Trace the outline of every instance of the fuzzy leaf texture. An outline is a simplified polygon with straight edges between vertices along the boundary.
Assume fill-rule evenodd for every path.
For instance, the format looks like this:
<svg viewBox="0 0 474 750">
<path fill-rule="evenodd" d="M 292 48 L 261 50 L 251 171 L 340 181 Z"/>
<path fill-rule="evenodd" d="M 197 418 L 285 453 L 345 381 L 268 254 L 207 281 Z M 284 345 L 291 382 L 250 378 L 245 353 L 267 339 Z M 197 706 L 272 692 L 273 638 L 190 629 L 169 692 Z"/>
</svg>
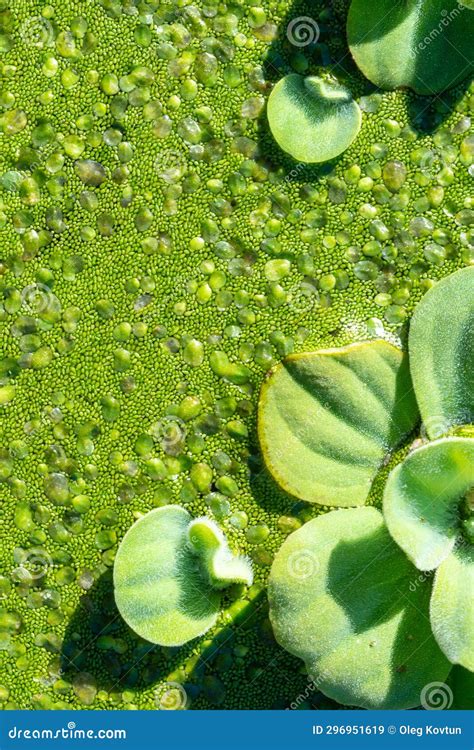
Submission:
<svg viewBox="0 0 474 750">
<path fill-rule="evenodd" d="M 451 427 L 458 425 L 468 425 L 474 423 L 474 266 L 460 270 L 439 281 L 423 298 L 415 310 L 411 323 L 409 338 L 410 368 L 421 416 L 426 432 L 432 439 L 448 432 Z"/>
<path fill-rule="evenodd" d="M 259 406 L 258 429 L 261 446 L 267 466 L 283 489 L 307 502 L 336 506 L 356 506 L 365 504 L 373 480 L 384 459 L 416 425 L 418 414 L 406 357 L 398 348 L 380 340 L 336 349 L 293 355 L 276 367 L 262 387 Z"/>
<path fill-rule="evenodd" d="M 412 708 L 419 705 L 421 691 L 428 682 L 445 681 L 451 666 L 432 636 L 428 612 L 431 586 L 429 580 L 417 581 L 420 575 L 389 535 L 379 510 L 368 507 L 334 511 L 309 522 L 287 539 L 277 554 L 271 570 L 269 585 L 270 616 L 276 638 L 283 647 L 305 661 L 309 674 L 316 678 L 322 692 L 341 703 L 371 709 Z"/>
<path fill-rule="evenodd" d="M 383 89 L 407 87 L 422 95 L 433 95 L 449 89 L 469 77 L 474 68 L 472 40 L 474 36 L 474 16 L 467 3 L 461 5 L 455 0 L 358 0 L 352 0 L 348 16 L 347 31 L 350 50 L 359 69 L 373 83 Z"/>
</svg>

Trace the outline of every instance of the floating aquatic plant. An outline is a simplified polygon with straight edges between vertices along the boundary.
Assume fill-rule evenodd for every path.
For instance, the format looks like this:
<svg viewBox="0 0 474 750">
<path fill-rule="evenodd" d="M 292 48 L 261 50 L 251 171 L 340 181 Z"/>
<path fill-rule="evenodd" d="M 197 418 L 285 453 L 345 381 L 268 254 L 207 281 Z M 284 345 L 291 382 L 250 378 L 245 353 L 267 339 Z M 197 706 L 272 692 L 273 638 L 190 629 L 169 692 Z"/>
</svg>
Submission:
<svg viewBox="0 0 474 750">
<path fill-rule="evenodd" d="M 454 0 L 372 0 L 352 0 L 348 13 L 347 31 L 350 50 L 359 68 L 370 81 L 384 89 L 407 87 L 422 95 L 433 95 L 451 88 L 472 74 L 474 66 L 472 51 L 472 41 L 474 34 L 474 16 L 468 8 L 472 8 L 471 0 L 461 3 Z"/>
<path fill-rule="evenodd" d="M 267 109 L 268 120 L 272 133 L 280 147 L 297 161 L 309 163 L 325 162 L 334 158 L 344 152 L 356 138 L 361 126 L 361 111 L 348 89 L 335 81 L 315 76 L 304 77 L 296 74 L 290 74 L 281 79 L 275 86 L 268 100 Z"/>
<path fill-rule="evenodd" d="M 142 517 L 130 528 L 120 544 L 114 566 L 114 587 L 117 606 L 124 620 L 138 635 L 151 642 L 168 646 L 179 646 L 204 633 L 215 624 L 220 608 L 220 591 L 234 583 L 252 584 L 253 576 L 249 560 L 232 554 L 222 533 L 213 521 L 206 518 L 193 519 L 186 510 L 178 506 L 166 506 L 152 511 Z"/>
<path fill-rule="evenodd" d="M 351 345 L 343 348 L 291 355 L 272 371 L 262 387 L 259 406 L 258 427 L 260 442 L 267 467 L 285 490 L 308 502 L 340 506 L 361 505 L 365 503 L 375 476 L 385 458 L 413 429 L 419 418 L 406 356 L 392 344 L 380 341 Z"/>
<path fill-rule="evenodd" d="M 407 708 L 417 706 L 425 683 L 445 680 L 453 663 L 474 672 L 474 605 L 473 490 L 474 486 L 473 389 L 472 371 L 466 364 L 471 356 L 474 334 L 474 267 L 457 272 L 439 282 L 417 305 L 409 338 L 410 367 L 423 421 L 439 439 L 416 448 L 389 474 L 383 497 L 383 514 L 373 507 L 338 510 L 314 519 L 290 536 L 276 555 L 269 581 L 270 612 L 275 634 L 282 646 L 304 660 L 311 675 L 316 674 L 323 692 L 342 703 L 370 708 Z M 380 458 L 375 449 L 390 450 L 387 434 L 395 435 L 394 448 L 418 419 L 406 364 L 401 351 L 397 360 L 384 342 L 370 342 L 357 348 L 303 355 L 279 365 L 263 388 L 260 404 L 260 432 L 264 455 L 275 478 L 302 499 L 323 504 L 358 505 L 367 498 L 370 482 Z M 386 368 L 386 359 L 373 359 L 379 353 L 388 352 L 398 368 Z M 432 584 L 429 572 L 437 568 Z M 400 388 L 396 396 L 393 378 Z"/>
<path fill-rule="evenodd" d="M 282 709 L 304 694 L 303 708 L 337 708 L 337 704 L 316 690 L 307 691 L 307 678 L 294 657 L 276 645 L 268 624 L 264 587 L 273 558 L 286 538 L 320 510 L 279 492 L 261 468 L 261 456 L 253 437 L 258 390 L 272 367 L 290 354 L 318 347 L 333 348 L 384 332 L 396 335 L 434 280 L 474 261 L 472 186 L 474 163 L 472 91 L 456 91 L 456 97 L 422 101 L 409 90 L 379 91 L 359 98 L 365 124 L 350 149 L 321 170 L 293 168 L 261 124 L 276 68 L 312 76 L 335 73 L 346 43 L 346 1 L 313 0 L 308 12 L 321 29 L 320 45 L 292 46 L 283 20 L 301 13 L 292 3 L 136 0 L 0 0 L 0 424 L 0 707 L 8 709 L 154 709 L 172 682 L 187 692 L 186 708 Z M 192 519 L 211 516 L 234 548 L 251 558 L 255 580 L 250 588 L 237 584 L 222 592 L 221 615 L 209 631 L 180 648 L 152 648 L 128 627 L 115 606 L 112 573 L 119 544 L 135 520 L 150 510 L 172 504 L 184 506 Z M 458 666 L 447 680 L 469 700 L 465 670 Z M 354 66 L 348 87 L 359 94 L 367 84 Z M 439 433 L 435 422 L 424 426 L 423 434 Z"/>
</svg>

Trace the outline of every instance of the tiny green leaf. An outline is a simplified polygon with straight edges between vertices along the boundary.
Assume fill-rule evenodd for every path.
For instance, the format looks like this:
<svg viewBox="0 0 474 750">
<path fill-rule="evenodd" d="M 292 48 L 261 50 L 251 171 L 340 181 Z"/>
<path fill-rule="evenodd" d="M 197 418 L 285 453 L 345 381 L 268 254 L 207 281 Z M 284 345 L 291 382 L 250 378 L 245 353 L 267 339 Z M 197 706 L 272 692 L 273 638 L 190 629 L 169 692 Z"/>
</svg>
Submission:
<svg viewBox="0 0 474 750">
<path fill-rule="evenodd" d="M 424 446 L 413 452 L 390 473 L 384 493 L 383 508 L 385 520 L 391 536 L 420 570 L 432 570 L 448 557 L 461 533 L 459 509 L 463 496 L 474 484 L 474 440 L 467 438 L 445 438 Z"/>
<path fill-rule="evenodd" d="M 430 609 L 430 614 L 433 633 L 441 649 L 451 662 L 462 666 L 474 672 L 474 551 L 472 546 L 466 545 L 458 548 L 443 561 L 436 572 L 433 588 Z"/>
<path fill-rule="evenodd" d="M 439 437 L 455 425 L 466 425 L 474 423 L 474 266 L 459 270 L 439 281 L 423 298 L 416 308 L 411 322 L 409 338 L 410 367 L 421 416 L 428 436 L 433 439 Z"/>
<path fill-rule="evenodd" d="M 280 485 L 288 492 L 308 502 L 339 506 L 363 505 L 366 500 L 373 480 L 385 457 L 415 426 L 418 416 L 406 358 L 400 350 L 385 341 L 380 340 L 337 349 L 292 355 L 274 369 L 262 388 L 259 405 L 258 429 L 261 446 L 267 466 Z"/>
<path fill-rule="evenodd" d="M 229 548 L 226 539 L 216 524 L 206 518 L 200 518 L 191 522 L 188 528 L 188 537 L 191 545 L 203 562 L 211 584 L 214 588 L 221 589 L 226 587 L 233 583 L 242 583 L 246 585 L 251 585 L 253 580 L 253 572 L 249 561 L 244 557 L 234 555 Z"/>
<path fill-rule="evenodd" d="M 216 621 L 220 605 L 220 594 L 218 590 L 235 582 L 252 583 L 251 567 L 246 559 L 232 556 L 223 535 L 209 519 L 200 519 L 194 522 L 187 511 L 177 506 L 164 506 L 145 515 L 131 527 L 123 539 L 117 553 L 114 566 L 115 601 L 122 617 L 137 634 L 151 642 L 166 646 L 178 646 L 206 632 Z"/>
<path fill-rule="evenodd" d="M 313 76 L 305 78 L 296 74 L 290 74 L 281 79 L 275 86 L 268 100 L 267 111 L 270 128 L 275 139 L 281 148 L 298 161 L 309 163 L 324 162 L 334 158 L 342 153 L 350 146 L 357 136 L 361 126 L 361 111 L 348 89 L 336 82 Z"/>
<path fill-rule="evenodd" d="M 357 65 L 364 75 L 376 85 L 384 89 L 407 87 L 422 95 L 431 95 L 447 90 L 468 77 L 473 72 L 472 41 L 474 34 L 474 15 L 467 10 L 467 1 L 462 6 L 455 0 L 357 0 L 353 0 L 349 10 L 347 27 L 349 47 Z"/>
<path fill-rule="evenodd" d="M 334 511 L 308 522 L 286 540 L 275 557 L 269 580 L 270 617 L 277 640 L 285 649 L 304 660 L 309 673 L 323 693 L 343 704 L 373 709 L 411 708 L 420 704 L 420 693 L 427 683 L 446 680 L 450 665 L 431 634 L 428 612 L 431 582 L 420 575 L 390 537 L 378 510 L 367 507 Z"/>
</svg>

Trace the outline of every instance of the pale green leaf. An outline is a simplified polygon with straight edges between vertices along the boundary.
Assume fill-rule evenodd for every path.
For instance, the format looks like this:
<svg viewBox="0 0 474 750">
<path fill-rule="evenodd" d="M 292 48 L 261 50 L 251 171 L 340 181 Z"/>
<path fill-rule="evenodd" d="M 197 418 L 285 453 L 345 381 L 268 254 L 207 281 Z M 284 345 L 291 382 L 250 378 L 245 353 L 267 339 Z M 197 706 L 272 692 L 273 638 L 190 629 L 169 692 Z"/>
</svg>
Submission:
<svg viewBox="0 0 474 750">
<path fill-rule="evenodd" d="M 206 518 L 199 518 L 190 523 L 188 529 L 188 538 L 191 546 L 201 558 L 211 584 L 215 588 L 222 589 L 233 583 L 242 583 L 246 585 L 251 585 L 253 580 L 253 572 L 249 560 L 244 557 L 234 555 L 229 548 L 226 539 L 216 524 Z"/>
<path fill-rule="evenodd" d="M 421 416 L 428 436 L 433 439 L 445 434 L 454 425 L 467 425 L 474 422 L 474 266 L 456 272 L 439 281 L 423 298 L 416 308 L 411 322 L 409 338 L 410 368 Z"/>
<path fill-rule="evenodd" d="M 232 553 L 223 534 L 214 522 L 206 518 L 193 519 L 185 509 L 177 506 L 164 506 L 145 515 L 130 528 L 119 546 L 114 565 L 115 600 L 122 617 L 135 632 L 146 640 L 166 646 L 180 645 L 204 633 L 215 623 L 220 606 L 220 590 L 234 583 L 251 584 L 253 579 L 252 569 L 248 559 Z"/>
<path fill-rule="evenodd" d="M 334 158 L 346 150 L 356 138 L 361 126 L 361 111 L 348 89 L 338 83 L 313 76 L 305 78 L 296 74 L 290 74 L 281 79 L 275 86 L 269 98 L 267 112 L 270 128 L 275 139 L 282 149 L 298 161 L 310 163 L 323 162 Z"/>
<path fill-rule="evenodd" d="M 433 633 L 441 649 L 452 663 L 460 665 L 474 672 L 474 552 L 472 545 L 466 544 L 458 548 L 442 562 L 437 571 L 435 577 L 431 601 L 430 612 Z"/>
<path fill-rule="evenodd" d="M 474 484 L 474 440 L 467 438 L 445 438 L 417 449 L 391 472 L 384 492 L 383 511 L 388 530 L 397 543 L 420 570 L 431 570 L 437 567 L 452 551 L 461 533 L 460 508 L 463 496 Z"/>
<path fill-rule="evenodd" d="M 220 603 L 220 595 L 212 587 L 197 565 L 196 557 L 188 543 L 188 528 L 192 518 L 185 509 L 175 506 L 166 506 L 152 511 L 136 522 L 129 530 L 123 539 L 117 553 L 114 566 L 114 583 L 116 604 L 123 618 L 136 633 L 146 640 L 166 646 L 180 645 L 206 632 L 216 621 Z"/>
<path fill-rule="evenodd" d="M 274 369 L 262 387 L 259 405 L 258 432 L 266 464 L 278 483 L 288 492 L 308 502 L 339 506 L 363 505 L 366 500 L 373 480 L 384 459 L 415 426 L 418 416 L 406 358 L 400 350 L 385 341 L 380 340 L 337 349 L 292 355 Z"/>
<path fill-rule="evenodd" d="M 341 703 L 371 709 L 411 708 L 420 704 L 421 691 L 427 683 L 446 680 L 450 665 L 432 636 L 429 618 L 430 581 L 423 578 L 389 536 L 379 510 L 368 507 L 334 511 L 310 521 L 286 540 L 275 557 L 269 580 L 270 617 L 277 640 L 288 651 L 304 660 L 309 673 L 322 692 Z"/>
</svg>

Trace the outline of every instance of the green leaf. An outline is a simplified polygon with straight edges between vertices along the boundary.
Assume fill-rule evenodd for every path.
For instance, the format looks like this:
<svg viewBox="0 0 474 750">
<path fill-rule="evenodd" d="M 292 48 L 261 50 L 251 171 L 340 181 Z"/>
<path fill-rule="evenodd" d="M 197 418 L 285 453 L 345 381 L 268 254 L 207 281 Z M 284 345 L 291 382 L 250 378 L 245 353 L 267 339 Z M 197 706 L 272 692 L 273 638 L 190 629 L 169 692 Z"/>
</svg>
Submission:
<svg viewBox="0 0 474 750">
<path fill-rule="evenodd" d="M 216 621 L 220 606 L 220 594 L 218 590 L 235 582 L 251 584 L 252 572 L 248 560 L 232 555 L 223 535 L 214 523 L 208 519 L 193 520 L 187 511 L 177 506 L 164 506 L 145 515 L 131 527 L 121 542 L 114 564 L 115 601 L 122 617 L 133 630 L 144 639 L 165 646 L 178 646 L 206 632 Z"/>
<path fill-rule="evenodd" d="M 368 507 L 334 511 L 310 521 L 286 540 L 275 557 L 269 580 L 270 617 L 277 641 L 288 651 L 304 660 L 309 673 L 322 692 L 341 703 L 371 709 L 411 708 L 420 704 L 421 689 L 429 682 L 446 679 L 450 665 L 432 636 L 429 618 L 430 581 L 420 575 L 390 537 L 378 510 Z"/>
<path fill-rule="evenodd" d="M 252 585 L 253 575 L 250 563 L 246 558 L 234 555 L 230 550 L 224 536 L 216 524 L 206 518 L 200 518 L 191 522 L 188 529 L 188 538 L 193 549 L 201 557 L 211 585 L 215 588 L 222 589 L 234 583 L 242 583 L 246 585 Z"/>
<path fill-rule="evenodd" d="M 334 158 L 345 151 L 356 138 L 360 129 L 362 120 L 360 108 L 353 99 L 350 91 L 340 84 L 314 76 L 305 78 L 296 74 L 290 74 L 281 79 L 275 86 L 268 100 L 267 111 L 270 128 L 275 139 L 281 148 L 298 161 L 309 163 L 324 162 Z"/>
<path fill-rule="evenodd" d="M 459 509 L 463 496 L 474 484 L 474 440 L 469 438 L 445 438 L 426 445 L 412 453 L 390 473 L 384 493 L 383 510 L 386 523 L 391 536 L 420 570 L 433 570 L 451 553 L 461 532 Z"/>
<path fill-rule="evenodd" d="M 308 502 L 340 506 L 362 505 L 366 501 L 373 480 L 384 459 L 415 426 L 418 416 L 406 358 L 401 351 L 384 341 L 380 340 L 336 349 L 293 355 L 276 367 L 262 387 L 259 404 L 258 429 L 261 446 L 267 466 L 279 484 L 288 492 Z"/>
<path fill-rule="evenodd" d="M 437 571 L 435 577 L 431 601 L 430 612 L 433 633 L 441 649 L 451 662 L 462 666 L 474 672 L 474 551 L 471 545 L 466 544 L 457 549 L 442 562 Z"/>
<path fill-rule="evenodd" d="M 180 645 L 206 632 L 216 621 L 221 599 L 198 569 L 195 556 L 188 545 L 187 538 L 188 529 L 191 518 L 187 511 L 177 506 L 166 506 L 148 513 L 133 525 L 124 537 L 117 553 L 114 566 L 115 601 L 122 617 L 135 632 L 146 640 L 166 646 Z"/>
<path fill-rule="evenodd" d="M 439 281 L 423 298 L 416 308 L 411 322 L 409 338 L 410 367 L 421 416 L 428 436 L 433 439 L 445 434 L 454 425 L 466 425 L 474 422 L 474 291 L 474 266 L 456 272 Z"/>
<path fill-rule="evenodd" d="M 472 53 L 472 39 L 474 35 L 474 15 L 455 0 L 353 0 L 349 10 L 347 27 L 349 47 L 357 65 L 364 75 L 376 85 L 384 89 L 408 87 L 423 95 L 431 95 L 447 90 L 470 76 L 473 70 Z"/>
<path fill-rule="evenodd" d="M 459 666 L 454 666 L 449 675 L 447 682 L 453 694 L 453 701 L 450 707 L 453 710 L 470 710 L 474 709 L 474 673 Z"/>
</svg>

